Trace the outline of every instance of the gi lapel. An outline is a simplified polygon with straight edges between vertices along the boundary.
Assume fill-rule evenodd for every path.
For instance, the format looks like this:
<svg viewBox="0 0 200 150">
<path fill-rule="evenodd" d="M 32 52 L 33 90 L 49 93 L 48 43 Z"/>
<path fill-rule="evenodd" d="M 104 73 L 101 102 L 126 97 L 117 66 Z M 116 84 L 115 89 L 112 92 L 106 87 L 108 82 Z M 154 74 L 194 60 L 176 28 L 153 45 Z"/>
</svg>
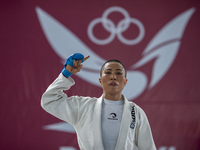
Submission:
<svg viewBox="0 0 200 150">
<path fill-rule="evenodd" d="M 102 150 L 104 149 L 102 140 L 101 127 L 101 117 L 102 103 L 103 97 L 102 95 L 99 99 L 98 98 L 94 108 L 93 123 L 93 130 L 94 144 L 95 150 Z"/>
<path fill-rule="evenodd" d="M 122 120 L 119 134 L 117 143 L 115 149 L 116 150 L 120 150 L 124 149 L 126 142 L 127 138 L 128 138 L 127 136 L 130 129 L 131 117 L 131 108 L 127 99 L 123 96 L 124 100 L 124 104 L 123 111 Z"/>
</svg>

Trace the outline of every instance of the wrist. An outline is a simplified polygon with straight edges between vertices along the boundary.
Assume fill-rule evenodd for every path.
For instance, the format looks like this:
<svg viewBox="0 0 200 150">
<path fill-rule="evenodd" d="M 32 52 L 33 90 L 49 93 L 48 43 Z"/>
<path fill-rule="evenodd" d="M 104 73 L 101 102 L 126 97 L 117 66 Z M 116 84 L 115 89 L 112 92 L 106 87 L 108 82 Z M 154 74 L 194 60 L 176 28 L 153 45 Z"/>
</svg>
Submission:
<svg viewBox="0 0 200 150">
<path fill-rule="evenodd" d="M 73 74 L 70 72 L 64 67 L 62 71 L 62 74 L 67 78 L 71 76 Z"/>
</svg>

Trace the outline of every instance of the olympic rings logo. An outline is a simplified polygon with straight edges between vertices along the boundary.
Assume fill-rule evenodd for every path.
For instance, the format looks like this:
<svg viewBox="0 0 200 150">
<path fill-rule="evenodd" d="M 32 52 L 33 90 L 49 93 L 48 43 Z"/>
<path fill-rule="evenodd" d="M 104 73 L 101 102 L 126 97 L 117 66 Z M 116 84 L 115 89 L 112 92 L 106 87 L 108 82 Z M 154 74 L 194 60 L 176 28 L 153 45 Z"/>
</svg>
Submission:
<svg viewBox="0 0 200 150">
<path fill-rule="evenodd" d="M 99 45 L 105 45 L 111 42 L 115 37 L 116 34 L 118 38 L 122 43 L 123 43 L 127 45 L 133 45 L 137 44 L 143 39 L 145 34 L 145 30 L 143 25 L 139 20 L 135 18 L 131 18 L 126 10 L 120 7 L 116 6 L 108 8 L 104 13 L 103 12 L 102 18 L 97 18 L 91 21 L 88 27 L 87 32 L 90 39 L 90 40 Z M 96 24 L 97 24 L 101 22 L 106 31 L 110 32 L 111 33 L 109 37 L 106 39 L 101 40 L 96 38 L 93 33 L 93 29 Z M 134 39 L 132 39 L 130 40 L 123 37 L 122 33 L 129 28 L 130 24 L 131 23 L 132 23 L 136 25 L 139 29 L 139 35 Z M 115 24 L 111 20 L 107 18 L 110 13 L 112 13 L 113 12 L 120 12 L 124 17 L 124 19 L 119 22 L 116 27 Z"/>
</svg>

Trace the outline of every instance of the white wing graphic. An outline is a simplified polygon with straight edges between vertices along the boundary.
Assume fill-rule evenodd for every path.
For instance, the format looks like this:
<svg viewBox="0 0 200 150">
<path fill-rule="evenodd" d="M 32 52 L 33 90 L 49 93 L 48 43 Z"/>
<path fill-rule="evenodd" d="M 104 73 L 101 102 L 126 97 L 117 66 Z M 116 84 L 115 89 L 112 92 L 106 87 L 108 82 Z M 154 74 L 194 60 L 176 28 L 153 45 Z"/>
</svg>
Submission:
<svg viewBox="0 0 200 150">
<path fill-rule="evenodd" d="M 147 46 L 143 53 L 143 58 L 138 62 L 131 67 L 135 69 L 143 65 L 156 58 L 153 68 L 152 75 L 148 88 L 151 88 L 157 84 L 165 74 L 168 70 L 172 64 L 177 54 L 180 45 L 180 41 L 187 23 L 195 10 L 193 7 L 178 16 L 171 21 L 162 28 L 154 37 Z M 85 56 L 90 55 L 91 57 L 84 63 L 84 67 L 80 74 L 75 74 L 78 76 L 88 82 L 97 86 L 99 86 L 98 80 L 99 76 L 99 72 L 101 65 L 106 61 L 100 57 L 96 54 L 87 46 L 74 34 L 68 29 L 51 16 L 44 11 L 40 8 L 36 6 L 36 11 L 41 25 L 43 30 L 46 37 L 54 51 L 62 58 L 62 63 L 66 60 L 69 55 L 75 52 L 79 52 L 85 55 Z M 128 78 L 128 82 L 123 92 L 129 100 L 133 100 L 143 92 L 147 86 L 148 81 L 146 76 L 143 72 L 132 70 L 127 71 Z"/>
<path fill-rule="evenodd" d="M 152 76 L 150 83 L 148 87 L 150 89 L 158 83 L 168 70 L 172 64 L 178 52 L 178 51 L 181 41 L 182 36 L 185 28 L 190 18 L 194 12 L 196 8 L 192 8 L 188 10 L 179 15 L 163 27 L 154 37 L 143 52 L 143 58 L 138 62 L 131 67 L 135 69 L 143 65 L 156 58 L 156 60 L 153 67 Z"/>
<path fill-rule="evenodd" d="M 61 123 L 57 123 L 44 126 L 43 129 L 47 130 L 51 130 L 58 131 L 62 132 L 75 133 L 75 128 L 74 130 L 73 126 L 68 123 L 64 122 L 59 122 Z"/>
<path fill-rule="evenodd" d="M 143 72 L 137 71 L 127 71 L 127 78 L 128 80 L 127 84 L 123 90 L 123 94 L 125 95 L 128 100 L 132 100 L 139 96 L 143 92 L 146 87 L 148 82 L 147 79 L 147 78 Z"/>
</svg>

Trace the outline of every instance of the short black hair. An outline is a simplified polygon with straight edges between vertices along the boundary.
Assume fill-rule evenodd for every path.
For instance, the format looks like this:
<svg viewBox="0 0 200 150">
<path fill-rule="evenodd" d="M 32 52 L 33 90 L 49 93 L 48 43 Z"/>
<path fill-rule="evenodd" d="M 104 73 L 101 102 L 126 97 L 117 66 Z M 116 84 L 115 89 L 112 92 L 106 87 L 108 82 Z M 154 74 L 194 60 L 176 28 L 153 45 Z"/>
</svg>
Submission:
<svg viewBox="0 0 200 150">
<path fill-rule="evenodd" d="M 125 66 L 124 67 L 123 63 L 116 59 L 111 59 L 107 61 L 102 65 L 100 72 L 100 78 L 102 75 L 102 70 L 105 65 L 106 64 L 110 62 L 115 62 L 120 63 L 123 67 L 125 71 L 125 76 L 126 78 L 127 74 Z"/>
</svg>

